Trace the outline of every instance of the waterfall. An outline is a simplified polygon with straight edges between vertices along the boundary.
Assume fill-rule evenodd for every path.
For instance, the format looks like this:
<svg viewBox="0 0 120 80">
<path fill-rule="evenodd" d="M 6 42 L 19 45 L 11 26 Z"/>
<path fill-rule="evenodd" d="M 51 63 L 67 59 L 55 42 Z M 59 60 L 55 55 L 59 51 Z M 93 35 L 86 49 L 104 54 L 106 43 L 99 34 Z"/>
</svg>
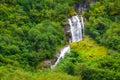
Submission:
<svg viewBox="0 0 120 80">
<path fill-rule="evenodd" d="M 70 27 L 72 38 L 71 37 L 71 42 L 77 42 L 82 40 L 83 38 L 82 39 L 83 34 L 83 30 L 84 26 L 83 17 L 81 15 L 81 20 L 80 22 L 79 18 L 77 14 L 76 16 L 74 16 L 70 19 L 68 19 L 68 20 Z"/>
<path fill-rule="evenodd" d="M 72 37 L 69 41 L 72 42 L 77 42 L 83 40 L 83 35 L 84 23 L 82 15 L 79 20 L 79 18 L 77 14 L 76 16 L 74 16 L 70 19 L 68 19 L 69 25 L 70 25 L 70 29 Z M 68 45 L 64 47 L 58 52 L 59 56 L 56 61 L 56 58 L 54 64 L 51 65 L 51 68 L 53 68 L 57 65 L 61 58 L 64 58 L 65 53 L 70 52 L 70 45 Z"/>
<path fill-rule="evenodd" d="M 51 68 L 54 68 L 60 60 L 60 59 L 64 58 L 64 56 L 66 52 L 70 52 L 70 46 L 69 45 L 67 46 L 63 47 L 58 54 L 60 54 L 56 62 L 52 65 L 51 64 Z"/>
</svg>

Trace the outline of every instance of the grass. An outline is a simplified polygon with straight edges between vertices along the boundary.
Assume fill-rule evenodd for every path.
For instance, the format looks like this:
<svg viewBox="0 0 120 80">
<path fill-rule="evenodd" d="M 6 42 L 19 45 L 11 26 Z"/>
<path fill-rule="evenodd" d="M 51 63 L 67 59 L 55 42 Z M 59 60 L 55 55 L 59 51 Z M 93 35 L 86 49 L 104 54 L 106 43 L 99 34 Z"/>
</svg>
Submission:
<svg viewBox="0 0 120 80">
<path fill-rule="evenodd" d="M 55 70 L 42 70 L 38 71 L 37 69 L 37 72 L 27 72 L 22 69 L 11 67 L 7 66 L 9 67 L 3 67 L 5 66 L 1 67 L 0 68 L 0 80 L 82 80 L 79 74 L 79 77 L 78 75 L 74 76 L 76 75 L 71 75 L 59 70 L 59 66 L 57 70 L 53 69 Z M 82 57 L 88 60 L 89 60 L 88 63 L 92 63 L 93 68 L 94 67 L 98 64 L 94 62 L 94 59 L 95 60 L 102 57 L 106 56 L 108 52 L 107 48 L 106 48 L 103 46 L 98 45 L 96 42 L 87 36 L 85 36 L 84 40 L 79 42 L 73 43 L 71 43 L 71 49 L 75 50 L 80 54 L 81 54 Z M 93 65 L 93 61 L 94 63 Z"/>
<path fill-rule="evenodd" d="M 24 69 L 14 67 L 11 65 L 9 66 L 0 66 L 0 80 L 80 80 L 82 79 L 78 76 L 75 76 L 69 75 L 66 73 L 61 72 L 53 70 L 48 70 L 50 69 L 46 70 L 41 70 L 36 72 L 32 72 L 30 70 L 30 72 L 22 70 Z"/>
<path fill-rule="evenodd" d="M 41 74 L 42 75 L 38 75 L 40 76 L 35 79 L 37 80 L 80 80 L 82 79 L 78 76 L 72 76 L 65 73 L 60 72 L 56 72 L 52 71 L 47 73 L 46 72 Z"/>
<path fill-rule="evenodd" d="M 91 40 L 93 39 L 87 36 L 85 36 L 83 41 L 78 42 L 74 43 L 71 43 L 70 47 L 71 45 L 71 49 L 73 49 L 79 52 L 84 58 L 89 59 L 94 59 L 108 55 L 107 54 L 107 50 L 108 52 L 107 48 L 106 48 L 103 46 L 98 45 L 94 40 Z"/>
</svg>

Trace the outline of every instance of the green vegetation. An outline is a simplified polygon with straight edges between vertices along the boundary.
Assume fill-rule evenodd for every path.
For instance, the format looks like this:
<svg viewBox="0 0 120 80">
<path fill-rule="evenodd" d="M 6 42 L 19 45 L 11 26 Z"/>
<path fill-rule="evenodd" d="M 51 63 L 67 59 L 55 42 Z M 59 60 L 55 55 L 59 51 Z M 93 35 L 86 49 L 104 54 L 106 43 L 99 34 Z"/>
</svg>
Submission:
<svg viewBox="0 0 120 80">
<path fill-rule="evenodd" d="M 37 80 L 42 79 L 46 80 L 48 78 L 53 77 L 49 71 L 48 73 L 48 77 L 40 76 L 40 75 L 44 74 L 44 70 L 42 73 L 38 71 L 43 69 L 42 68 L 42 62 L 47 59 L 51 60 L 51 59 L 55 57 L 57 51 L 63 46 L 68 43 L 67 42 L 64 33 L 63 29 L 63 25 L 67 23 L 65 22 L 67 18 L 67 17 L 76 14 L 74 10 L 73 5 L 74 1 L 72 0 L 60 0 L 62 1 L 56 0 L 57 1 L 51 0 L 12 0 L 14 1 L 6 0 L 0 0 L 0 80 L 27 80 L 25 79 L 33 80 Z M 56 75 L 59 75 L 59 77 L 56 76 L 55 79 L 62 78 L 60 79 L 66 78 L 66 80 L 75 79 L 77 78 L 75 76 L 75 78 L 69 75 L 60 73 L 56 74 L 54 73 L 56 72 L 51 72 Z M 37 68 L 38 65 L 41 65 L 41 68 Z"/>
<path fill-rule="evenodd" d="M 47 0 L 43 1 L 25 0 L 16 0 L 12 1 L 6 0 L 1 0 L 0 3 L 0 47 L 0 65 L 5 65 L 9 64 L 17 66 L 20 66 L 25 68 L 28 69 L 31 67 L 35 68 L 38 63 L 39 62 L 45 59 L 49 59 L 53 58 L 57 50 L 61 47 L 66 44 L 66 40 L 64 34 L 64 32 L 62 26 L 64 23 L 66 19 L 69 14 L 71 10 L 70 4 L 71 6 L 72 2 L 73 1 L 69 1 L 69 3 L 66 1 L 57 1 L 55 2 Z"/>
<path fill-rule="evenodd" d="M 65 73 L 52 71 L 48 70 L 47 71 L 43 71 L 41 70 L 37 72 L 33 72 L 29 71 L 29 73 L 27 70 L 27 72 L 20 68 L 11 66 L 12 65 L 9 65 L 5 66 L 1 66 L 0 69 L 0 79 L 3 80 L 54 80 L 52 79 L 57 80 L 64 80 L 62 79 L 69 80 L 80 80 L 80 78 L 76 76 L 72 76 Z"/>
<path fill-rule="evenodd" d="M 119 80 L 120 78 L 120 38 L 120 11 L 120 1 L 118 0 L 115 1 L 111 0 L 104 0 L 100 1 L 95 2 L 97 3 L 92 3 L 87 10 L 88 11 L 84 11 L 83 13 L 86 19 L 85 28 L 85 34 L 89 35 L 90 37 L 86 36 L 84 36 L 84 41 L 79 42 L 71 44 L 71 53 L 68 53 L 64 59 L 60 61 L 59 65 L 56 68 L 56 70 L 61 70 L 59 71 L 75 76 L 73 75 L 81 76 L 82 78 L 82 80 Z M 90 36 L 91 37 L 93 38 L 91 40 Z"/>
<path fill-rule="evenodd" d="M 60 62 L 56 68 L 55 70 L 61 72 L 63 72 L 69 74 L 73 76 L 77 76 L 82 77 L 82 80 L 92 80 L 90 79 L 97 80 L 119 80 L 120 76 L 120 66 L 119 68 L 120 64 L 120 54 L 118 52 L 111 50 L 106 50 L 108 49 L 95 43 L 91 38 L 87 37 L 85 37 L 84 41 L 83 41 L 76 43 L 72 43 L 71 45 L 71 49 L 72 47 L 71 53 L 67 53 L 66 57 L 62 60 Z"/>
<path fill-rule="evenodd" d="M 120 18 L 120 1 L 118 0 L 115 1 L 111 0 L 104 0 L 102 1 L 101 1 L 91 4 L 87 11 L 86 10 L 85 15 L 87 20 L 86 25 L 86 34 L 88 34 L 93 38 L 99 43 L 108 47 L 109 48 L 119 51 L 120 51 L 120 22 L 119 24 Z"/>
<path fill-rule="evenodd" d="M 71 16 L 76 14 L 74 7 L 77 4 L 88 2 L 89 4 L 92 0 L 11 0 L 0 0 L 0 80 L 119 80 L 120 78 L 120 4 L 120 0 L 99 0 L 95 3 L 91 3 L 87 10 L 82 13 L 85 19 L 85 33 L 84 40 L 80 42 L 71 43 L 71 52 L 66 54 L 65 58 L 61 60 L 59 64 L 53 69 L 47 69 L 43 67 L 44 60 L 52 60 L 55 56 L 57 51 L 64 45 L 68 44 L 64 34 L 63 28 L 66 23 L 67 17 L 71 17 Z"/>
<path fill-rule="evenodd" d="M 1 66 L 0 69 L 0 79 L 3 80 L 32 80 L 36 78 L 32 77 L 32 74 L 29 72 L 25 72 L 23 69 L 11 66 L 12 65 L 8 65 L 6 66 Z"/>
<path fill-rule="evenodd" d="M 108 55 L 107 54 L 107 48 L 103 47 L 105 46 L 100 46 L 92 39 L 87 36 L 85 36 L 83 41 L 82 41 L 75 43 L 71 43 L 71 49 L 73 49 L 77 51 L 82 54 L 83 57 L 89 59 L 94 59 Z"/>
<path fill-rule="evenodd" d="M 40 74 L 38 78 L 35 79 L 38 80 L 81 80 L 81 78 L 77 76 L 72 76 L 65 73 L 52 71 L 53 72 L 48 72 L 44 73 L 44 71 L 41 75 Z"/>
</svg>

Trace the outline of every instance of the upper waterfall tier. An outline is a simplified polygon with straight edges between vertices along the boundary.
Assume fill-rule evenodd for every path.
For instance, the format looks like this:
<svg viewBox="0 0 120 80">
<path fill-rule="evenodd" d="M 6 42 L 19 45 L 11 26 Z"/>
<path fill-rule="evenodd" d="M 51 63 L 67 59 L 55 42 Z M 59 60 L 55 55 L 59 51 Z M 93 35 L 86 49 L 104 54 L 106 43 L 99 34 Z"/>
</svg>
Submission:
<svg viewBox="0 0 120 80">
<path fill-rule="evenodd" d="M 74 16 L 71 19 L 68 19 L 69 25 L 70 25 L 71 35 L 72 35 L 71 42 L 78 42 L 78 41 L 81 41 L 83 39 L 82 36 L 83 36 L 83 28 L 84 28 L 84 22 L 83 22 L 83 17 L 81 16 L 81 18 L 79 19 L 78 15 Z M 81 20 L 80 20 L 81 19 Z"/>
</svg>

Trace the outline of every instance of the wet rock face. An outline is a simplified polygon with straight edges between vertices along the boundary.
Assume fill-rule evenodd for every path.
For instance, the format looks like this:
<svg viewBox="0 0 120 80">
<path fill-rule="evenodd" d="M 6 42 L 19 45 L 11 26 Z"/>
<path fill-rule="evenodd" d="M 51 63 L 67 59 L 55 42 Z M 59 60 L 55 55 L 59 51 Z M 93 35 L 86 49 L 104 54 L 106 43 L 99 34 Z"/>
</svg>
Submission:
<svg viewBox="0 0 120 80">
<path fill-rule="evenodd" d="M 51 61 L 51 65 L 55 65 L 53 64 L 57 61 L 58 57 L 56 57 Z"/>
<path fill-rule="evenodd" d="M 64 28 L 64 32 L 67 40 L 69 43 L 70 38 L 71 40 L 71 35 L 70 26 L 68 23 Z"/>
<path fill-rule="evenodd" d="M 97 2 L 97 0 L 87 0 L 85 1 L 81 2 L 83 3 L 78 4 L 78 3 L 74 5 L 74 7 L 75 11 L 79 14 L 83 13 L 81 12 L 86 10 L 87 10 L 87 9 L 91 3 Z"/>
<path fill-rule="evenodd" d="M 86 2 L 81 4 L 76 4 L 74 7 L 76 12 L 79 14 L 81 14 L 83 10 L 84 11 L 87 10 L 87 9 L 89 5 L 89 4 L 90 3 Z"/>
<path fill-rule="evenodd" d="M 49 60 L 45 60 L 44 63 L 44 67 L 49 67 L 51 65 L 51 61 Z"/>
</svg>

